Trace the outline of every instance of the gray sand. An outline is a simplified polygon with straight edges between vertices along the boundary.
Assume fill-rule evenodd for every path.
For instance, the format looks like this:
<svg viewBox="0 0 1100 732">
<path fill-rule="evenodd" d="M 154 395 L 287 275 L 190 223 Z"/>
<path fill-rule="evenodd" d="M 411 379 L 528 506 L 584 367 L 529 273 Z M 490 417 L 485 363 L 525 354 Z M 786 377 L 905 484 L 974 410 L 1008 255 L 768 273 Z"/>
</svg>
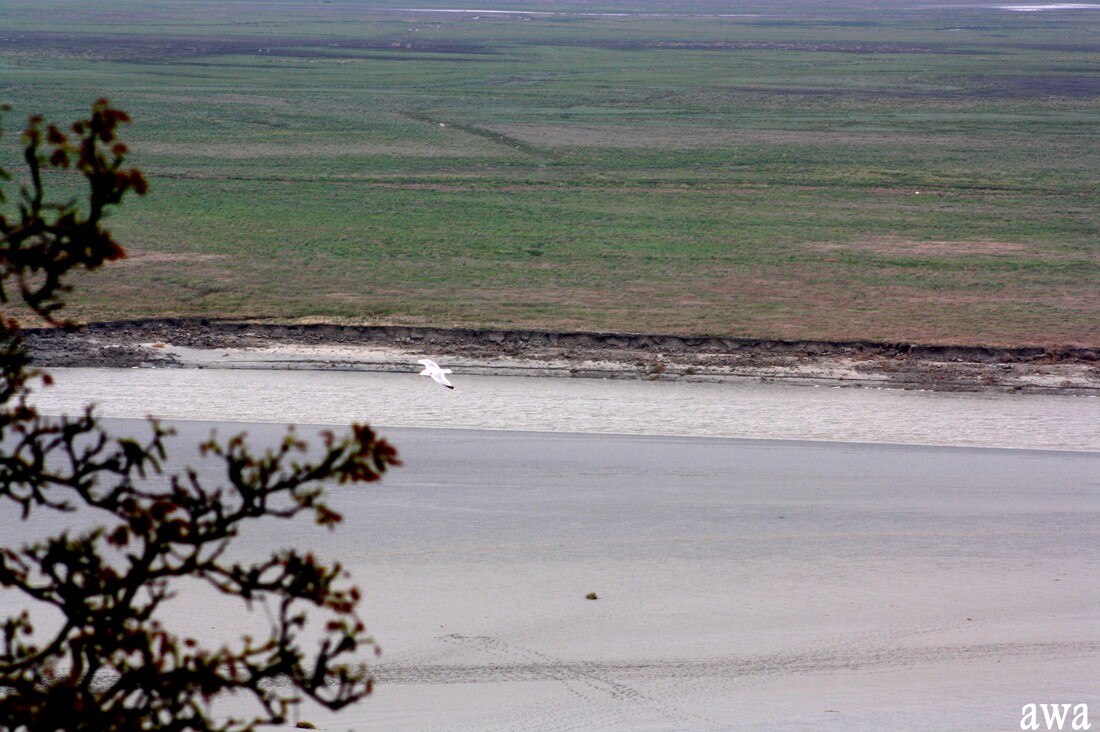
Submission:
<svg viewBox="0 0 1100 732">
<path fill-rule="evenodd" d="M 612 403 L 623 404 L 629 422 L 679 427 L 678 417 L 726 405 L 712 424 L 765 424 L 763 409 L 789 428 L 781 437 L 815 434 L 848 441 L 861 432 L 926 436 L 904 441 L 1019 443 L 1035 438 L 1062 445 L 1083 438 L 1090 452 L 459 429 L 386 428 L 407 464 L 376 486 L 333 489 L 332 500 L 348 521 L 335 533 L 270 525 L 245 536 L 241 551 L 257 554 L 286 543 L 344 561 L 365 593 L 364 617 L 385 653 L 374 665 L 379 687 L 372 699 L 334 716 L 306 706 L 300 714 L 323 729 L 448 730 L 1019 730 L 1021 706 L 1033 702 L 1089 703 L 1100 714 L 1095 682 L 1100 673 L 1100 455 L 1095 430 L 1096 401 L 1080 397 L 1019 397 L 1003 404 L 988 396 L 895 394 L 902 402 L 875 402 L 876 392 L 804 388 L 743 406 L 753 395 L 735 391 L 656 391 L 663 384 L 632 383 L 633 392 L 577 418 L 578 429 L 615 414 Z M 287 413 L 276 395 L 294 387 L 286 402 L 336 405 L 367 417 L 404 398 L 417 419 L 461 422 L 478 413 L 474 397 L 502 389 L 529 394 L 551 379 L 454 378 L 466 403 L 423 378 L 382 382 L 385 394 L 299 372 L 286 383 L 252 375 L 252 395 L 222 370 L 197 392 L 179 387 L 197 418 L 267 397 L 268 421 L 325 422 Z M 170 622 L 201 637 L 231 636 L 258 618 L 219 613 L 198 593 L 179 600 Z M 556 419 L 584 400 L 563 387 L 538 410 L 516 395 L 510 412 L 497 403 L 486 409 L 498 420 L 516 419 L 529 429 L 565 430 Z M 282 429 L 273 424 L 219 425 L 220 435 L 246 427 L 256 440 L 273 439 Z M 188 444 L 208 435 L 211 423 L 179 423 Z M 103 411 L 122 416 L 123 391 Z M 112 422 L 121 432 L 140 428 L 138 422 Z M 936 420 L 933 432 L 912 414 Z"/>
</svg>

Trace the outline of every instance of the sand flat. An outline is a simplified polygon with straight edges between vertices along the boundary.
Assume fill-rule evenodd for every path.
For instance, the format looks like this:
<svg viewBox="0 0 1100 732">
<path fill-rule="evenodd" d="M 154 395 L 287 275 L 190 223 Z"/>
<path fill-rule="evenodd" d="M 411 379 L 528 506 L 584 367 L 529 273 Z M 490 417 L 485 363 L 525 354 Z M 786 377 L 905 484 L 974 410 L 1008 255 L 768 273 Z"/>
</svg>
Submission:
<svg viewBox="0 0 1100 732">
<path fill-rule="evenodd" d="M 246 429 L 258 443 L 275 440 L 289 421 L 307 438 L 319 424 L 378 417 L 406 463 L 376 486 L 332 489 L 332 503 L 347 519 L 335 534 L 308 525 L 261 526 L 245 534 L 235 552 L 263 557 L 275 546 L 306 548 L 345 563 L 364 592 L 363 617 L 385 652 L 372 663 L 379 685 L 373 698 L 334 715 L 306 705 L 299 715 L 327 730 L 1017 730 L 1023 704 L 1050 701 L 1100 705 L 1094 682 L 1100 672 L 1100 473 L 1095 398 L 1047 395 L 944 394 L 762 385 L 688 384 L 455 375 L 455 393 L 414 375 L 190 369 L 54 370 L 57 386 L 38 395 L 50 414 L 94 398 L 119 433 L 143 429 L 132 417 L 151 412 L 175 419 L 181 446 Z M 212 612 L 213 602 L 191 587 L 169 611 L 168 626 L 210 641 L 233 637 L 263 619 L 240 611 Z M 724 428 L 748 425 L 755 440 L 732 435 L 687 437 L 675 431 Z M 217 466 L 199 466 L 211 481 Z M 191 457 L 180 449 L 174 467 Z"/>
<path fill-rule="evenodd" d="M 1095 589 L 1100 583 L 1100 453 L 644 436 L 395 428 L 388 431 L 407 464 L 376 487 L 334 490 L 333 501 L 348 521 L 336 534 L 306 528 L 248 533 L 240 550 L 261 553 L 276 540 L 342 559 L 365 590 L 364 617 L 383 648 L 375 697 L 337 715 L 306 707 L 300 716 L 330 730 L 703 730 L 1001 730 L 1018 728 L 1022 704 L 1049 699 L 1098 704 L 1094 681 L 1100 671 L 1100 606 Z M 255 439 L 269 439 L 280 432 L 274 425 L 248 425 Z M 180 423 L 187 440 L 206 433 L 210 424 Z"/>
</svg>

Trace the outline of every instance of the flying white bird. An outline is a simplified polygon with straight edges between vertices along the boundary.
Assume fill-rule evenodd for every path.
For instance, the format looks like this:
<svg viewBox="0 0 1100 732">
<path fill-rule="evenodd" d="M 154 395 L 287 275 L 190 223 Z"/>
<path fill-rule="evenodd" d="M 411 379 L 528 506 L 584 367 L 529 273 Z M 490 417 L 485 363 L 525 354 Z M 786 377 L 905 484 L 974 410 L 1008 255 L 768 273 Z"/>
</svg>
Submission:
<svg viewBox="0 0 1100 732">
<path fill-rule="evenodd" d="M 419 373 L 419 376 L 429 376 L 440 384 L 450 389 L 454 389 L 454 387 L 448 380 L 445 375 L 453 372 L 451 369 L 442 369 L 433 361 L 429 359 L 421 359 L 417 362 L 425 366 L 424 370 Z"/>
</svg>

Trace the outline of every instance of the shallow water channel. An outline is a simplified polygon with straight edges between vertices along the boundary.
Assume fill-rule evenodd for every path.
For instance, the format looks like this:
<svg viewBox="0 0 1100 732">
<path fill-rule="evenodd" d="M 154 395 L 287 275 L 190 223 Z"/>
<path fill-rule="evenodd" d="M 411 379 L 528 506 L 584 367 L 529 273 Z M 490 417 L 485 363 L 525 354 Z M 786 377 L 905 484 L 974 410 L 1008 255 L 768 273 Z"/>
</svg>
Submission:
<svg viewBox="0 0 1100 732">
<path fill-rule="evenodd" d="M 51 369 L 56 384 L 36 391 L 33 401 L 45 414 L 75 414 L 88 402 L 96 403 L 101 416 L 130 418 L 152 416 L 166 419 L 313 424 L 365 422 L 378 426 L 697 436 L 1100 451 L 1100 397 L 990 393 L 955 393 L 857 388 L 837 388 L 740 381 L 713 383 L 501 376 L 454 375 L 455 391 L 447 390 L 410 370 L 409 374 L 338 371 L 204 369 L 57 369 Z"/>
</svg>

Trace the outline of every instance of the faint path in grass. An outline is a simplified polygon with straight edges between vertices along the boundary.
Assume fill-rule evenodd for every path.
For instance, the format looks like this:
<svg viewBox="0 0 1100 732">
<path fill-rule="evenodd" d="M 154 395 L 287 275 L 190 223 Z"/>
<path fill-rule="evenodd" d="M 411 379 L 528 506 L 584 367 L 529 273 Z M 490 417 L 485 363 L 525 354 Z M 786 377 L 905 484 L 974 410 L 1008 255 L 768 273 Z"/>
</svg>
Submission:
<svg viewBox="0 0 1100 732">
<path fill-rule="evenodd" d="M 448 127 L 487 140 L 516 152 L 534 157 L 543 163 L 556 162 L 562 158 L 549 149 L 536 146 L 519 138 L 475 126 L 437 118 L 422 112 L 408 112 L 403 116 L 415 121 L 437 126 Z"/>
</svg>

